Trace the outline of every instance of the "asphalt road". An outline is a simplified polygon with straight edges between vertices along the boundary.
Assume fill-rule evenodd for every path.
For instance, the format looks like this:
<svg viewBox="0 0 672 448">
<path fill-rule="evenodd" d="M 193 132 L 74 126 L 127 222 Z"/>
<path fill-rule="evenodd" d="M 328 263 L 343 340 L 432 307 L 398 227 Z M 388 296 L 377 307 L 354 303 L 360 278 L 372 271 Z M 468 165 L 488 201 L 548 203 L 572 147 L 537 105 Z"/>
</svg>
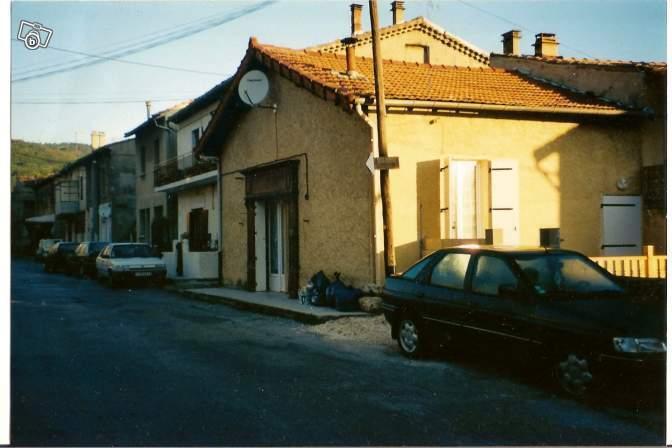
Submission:
<svg viewBox="0 0 672 448">
<path fill-rule="evenodd" d="M 150 288 L 112 290 L 91 281 L 44 273 L 37 264 L 19 259 L 12 264 L 12 355 L 11 432 L 14 445 L 485 445 L 664 444 L 664 406 L 658 397 L 620 396 L 620 389 L 609 391 L 604 398 L 587 404 L 559 397 L 529 362 L 476 355 L 442 356 L 416 362 L 401 357 L 392 344 L 378 345 L 328 340 L 306 330 L 305 324 L 181 298 L 177 293 Z"/>
</svg>

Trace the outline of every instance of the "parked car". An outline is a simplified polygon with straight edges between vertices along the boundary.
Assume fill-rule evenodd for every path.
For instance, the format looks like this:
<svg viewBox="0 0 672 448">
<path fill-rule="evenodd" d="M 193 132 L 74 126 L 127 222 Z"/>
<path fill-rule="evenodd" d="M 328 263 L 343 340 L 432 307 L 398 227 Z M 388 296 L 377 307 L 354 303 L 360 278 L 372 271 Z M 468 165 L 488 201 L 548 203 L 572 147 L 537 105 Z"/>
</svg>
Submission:
<svg viewBox="0 0 672 448">
<path fill-rule="evenodd" d="M 69 262 L 68 269 L 69 273 L 78 275 L 82 277 L 87 276 L 95 276 L 97 272 L 96 269 L 96 259 L 100 252 L 110 243 L 108 242 L 82 242 L 76 249 L 72 257 L 69 258 Z"/>
<path fill-rule="evenodd" d="M 56 243 L 61 241 L 61 239 L 40 239 L 36 252 L 35 256 L 37 261 L 43 261 L 47 254 L 49 249 Z"/>
<path fill-rule="evenodd" d="M 383 290 L 383 307 L 386 319 L 391 324 L 392 335 L 405 355 L 415 357 L 431 344 L 441 342 L 463 348 L 474 342 L 484 348 L 505 346 L 511 348 L 517 344 L 540 356 L 535 359 L 552 361 L 552 371 L 565 392 L 578 397 L 583 396 L 602 379 L 607 372 L 630 373 L 634 371 L 656 375 L 663 375 L 666 352 L 664 298 L 658 303 L 639 301 L 624 290 L 613 276 L 583 255 L 574 251 L 533 248 L 500 248 L 488 246 L 464 246 L 440 250 L 419 261 L 402 274 L 387 278 Z"/>
<path fill-rule="evenodd" d="M 135 280 L 147 280 L 162 284 L 166 276 L 166 264 L 148 244 L 138 243 L 111 243 L 101 251 L 96 260 L 97 278 L 107 280 L 112 286 Z"/>
<path fill-rule="evenodd" d="M 74 254 L 74 251 L 80 243 L 74 242 L 67 242 L 61 241 L 51 246 L 44 260 L 44 268 L 45 272 L 66 272 L 69 260 Z"/>
</svg>

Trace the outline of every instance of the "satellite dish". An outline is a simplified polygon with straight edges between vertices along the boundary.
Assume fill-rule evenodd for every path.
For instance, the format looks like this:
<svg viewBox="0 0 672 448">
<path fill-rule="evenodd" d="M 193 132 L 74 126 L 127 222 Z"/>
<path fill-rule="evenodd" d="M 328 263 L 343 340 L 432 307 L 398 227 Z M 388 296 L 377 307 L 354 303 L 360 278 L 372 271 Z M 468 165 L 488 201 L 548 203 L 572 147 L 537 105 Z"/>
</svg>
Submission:
<svg viewBox="0 0 672 448">
<path fill-rule="evenodd" d="M 265 99 L 268 94 L 269 88 L 269 82 L 267 76 L 262 71 L 256 70 L 252 70 L 243 75 L 239 83 L 238 93 L 241 100 L 246 104 L 253 107 L 258 105 Z"/>
</svg>

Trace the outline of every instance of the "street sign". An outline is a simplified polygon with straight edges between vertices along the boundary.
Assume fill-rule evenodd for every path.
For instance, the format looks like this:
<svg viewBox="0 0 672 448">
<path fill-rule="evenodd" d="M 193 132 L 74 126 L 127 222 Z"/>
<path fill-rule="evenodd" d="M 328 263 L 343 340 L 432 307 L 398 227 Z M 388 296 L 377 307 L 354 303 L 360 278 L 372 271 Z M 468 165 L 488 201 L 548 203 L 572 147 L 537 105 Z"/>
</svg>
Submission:
<svg viewBox="0 0 672 448">
<path fill-rule="evenodd" d="M 372 174 L 374 174 L 374 159 L 373 152 L 371 152 L 365 164 L 371 173 Z"/>
<path fill-rule="evenodd" d="M 366 166 L 373 175 L 374 170 L 382 170 L 399 169 L 399 157 L 374 157 L 371 152 L 366 162 Z"/>
<path fill-rule="evenodd" d="M 379 157 L 374 159 L 374 168 L 377 170 L 382 170 L 399 169 L 399 157 Z"/>
</svg>

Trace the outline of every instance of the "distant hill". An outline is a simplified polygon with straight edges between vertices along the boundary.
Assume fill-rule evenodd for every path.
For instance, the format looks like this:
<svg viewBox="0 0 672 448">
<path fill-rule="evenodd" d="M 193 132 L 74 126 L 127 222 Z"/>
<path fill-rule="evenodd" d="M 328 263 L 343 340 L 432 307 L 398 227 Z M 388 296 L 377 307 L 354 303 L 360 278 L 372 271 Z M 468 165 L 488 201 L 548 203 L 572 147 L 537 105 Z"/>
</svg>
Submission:
<svg viewBox="0 0 672 448">
<path fill-rule="evenodd" d="M 66 164 L 83 156 L 91 152 L 90 145 L 75 143 L 38 143 L 11 139 L 11 174 L 19 178 L 31 178 L 44 177 L 57 171 Z"/>
</svg>

